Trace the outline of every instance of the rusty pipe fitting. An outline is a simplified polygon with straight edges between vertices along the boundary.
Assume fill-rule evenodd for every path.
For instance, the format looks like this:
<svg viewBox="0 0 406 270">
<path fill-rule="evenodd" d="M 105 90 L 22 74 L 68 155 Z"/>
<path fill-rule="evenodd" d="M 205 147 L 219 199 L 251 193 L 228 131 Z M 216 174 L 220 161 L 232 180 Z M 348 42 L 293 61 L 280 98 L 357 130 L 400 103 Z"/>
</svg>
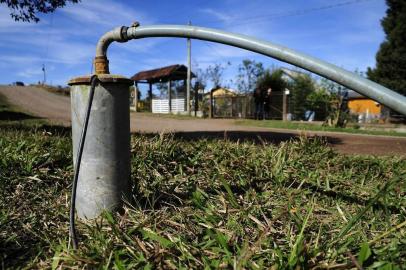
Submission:
<svg viewBox="0 0 406 270">
<path fill-rule="evenodd" d="M 94 60 L 95 74 L 109 74 L 109 62 L 107 58 L 107 54 L 106 54 L 108 46 L 114 41 L 121 42 L 125 42 L 129 40 L 127 33 L 128 27 L 122 26 L 114 29 L 104 34 L 99 40 L 97 44 L 96 51 L 96 56 Z"/>
<path fill-rule="evenodd" d="M 96 56 L 94 60 L 95 74 L 109 74 L 109 62 L 106 56 Z"/>
</svg>

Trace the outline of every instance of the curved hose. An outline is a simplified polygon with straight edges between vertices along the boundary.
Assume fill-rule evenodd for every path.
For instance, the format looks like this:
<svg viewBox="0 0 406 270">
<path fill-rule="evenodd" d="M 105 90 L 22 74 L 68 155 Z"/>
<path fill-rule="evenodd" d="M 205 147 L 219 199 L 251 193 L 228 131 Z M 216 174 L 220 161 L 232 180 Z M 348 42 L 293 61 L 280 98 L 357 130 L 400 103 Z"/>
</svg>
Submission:
<svg viewBox="0 0 406 270">
<path fill-rule="evenodd" d="M 86 112 L 83 124 L 82 129 L 76 160 L 75 172 L 72 186 L 71 201 L 70 213 L 69 226 L 69 232 L 70 238 L 72 242 L 73 249 L 77 249 L 78 245 L 78 242 L 75 227 L 75 215 L 76 195 L 77 185 L 80 168 L 81 161 L 87 130 L 90 114 L 92 104 L 94 95 L 95 88 L 98 81 L 97 75 L 93 75 L 90 80 L 91 87 L 90 90 Z"/>
<path fill-rule="evenodd" d="M 126 27 L 119 27 L 107 33 L 100 38 L 96 48 L 96 56 L 95 60 L 96 74 L 109 73 L 107 54 L 108 47 L 113 41 L 121 42 L 125 42 L 132 39 L 138 39 L 152 37 L 178 37 L 198 39 L 220 43 L 237 47 L 259 53 L 302 68 L 334 81 L 365 96 L 369 97 L 390 108 L 402 114 L 406 115 L 406 97 L 387 88 L 353 73 L 334 65 L 310 56 L 276 44 L 249 36 L 231 33 L 215 29 L 194 26 L 170 25 L 139 26 L 137 24 L 126 29 Z"/>
</svg>

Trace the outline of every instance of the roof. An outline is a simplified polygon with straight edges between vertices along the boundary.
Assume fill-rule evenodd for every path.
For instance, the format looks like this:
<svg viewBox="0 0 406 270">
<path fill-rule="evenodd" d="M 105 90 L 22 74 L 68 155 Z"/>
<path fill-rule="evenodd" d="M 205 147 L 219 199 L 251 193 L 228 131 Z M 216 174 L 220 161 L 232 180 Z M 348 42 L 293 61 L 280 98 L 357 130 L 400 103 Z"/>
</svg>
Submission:
<svg viewBox="0 0 406 270">
<path fill-rule="evenodd" d="M 220 87 L 220 88 L 210 90 L 213 92 L 213 96 L 217 97 L 222 96 L 235 96 L 237 95 L 234 90 Z M 204 94 L 206 95 L 210 95 L 210 92 L 206 93 Z"/>
<path fill-rule="evenodd" d="M 149 83 L 161 82 L 165 82 L 171 80 L 173 81 L 178 80 L 185 80 L 187 77 L 187 67 L 183 65 L 178 64 L 172 65 L 160 68 L 149 70 L 139 72 L 130 78 L 135 82 L 145 81 Z M 192 73 L 191 73 L 192 78 L 196 76 Z"/>
</svg>

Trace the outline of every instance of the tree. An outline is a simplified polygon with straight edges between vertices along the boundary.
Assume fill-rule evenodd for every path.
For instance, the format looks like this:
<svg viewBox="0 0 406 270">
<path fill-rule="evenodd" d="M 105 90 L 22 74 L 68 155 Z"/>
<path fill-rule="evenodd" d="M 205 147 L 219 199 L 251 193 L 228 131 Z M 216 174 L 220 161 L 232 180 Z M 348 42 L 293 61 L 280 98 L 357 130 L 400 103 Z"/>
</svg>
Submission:
<svg viewBox="0 0 406 270">
<path fill-rule="evenodd" d="M 348 89 L 343 86 L 332 81 L 327 79 L 323 78 L 320 85 L 320 89 L 316 91 L 321 93 L 310 94 L 308 99 L 312 105 L 317 109 L 323 109 L 323 102 L 325 105 L 325 116 L 326 116 L 325 120 L 324 125 L 339 127 L 344 128 L 350 118 L 349 110 L 348 105 Z M 361 76 L 363 76 L 363 74 L 357 71 L 354 72 L 357 73 Z M 328 96 L 322 93 L 325 92 Z"/>
<path fill-rule="evenodd" d="M 260 90 L 263 91 L 267 91 L 267 89 L 272 88 L 272 91 L 279 92 L 284 91 L 287 85 L 285 81 L 282 77 L 282 70 L 278 69 L 271 71 L 267 68 L 257 80 L 256 83 L 256 88 L 262 89 Z"/>
<path fill-rule="evenodd" d="M 220 87 L 223 81 L 223 76 L 224 70 L 227 68 L 223 64 L 217 63 L 213 65 L 215 66 L 208 65 L 210 66 L 206 69 L 206 75 L 209 80 L 213 83 L 213 88 L 217 88 Z M 227 65 L 231 65 L 228 61 Z"/>
<path fill-rule="evenodd" d="M 381 22 L 381 24 L 386 35 L 386 38 L 380 46 L 380 48 L 376 56 L 376 66 L 374 69 L 368 68 L 367 74 L 368 78 L 400 93 L 406 95 L 406 0 L 387 0 L 386 2 L 388 7 L 386 15 Z"/>
<path fill-rule="evenodd" d="M 263 75 L 264 73 L 264 68 L 262 63 L 251 60 L 246 59 L 242 61 L 242 65 L 241 63 L 238 68 L 237 83 L 239 91 L 243 93 L 247 93 L 254 90 L 254 88 L 259 77 Z"/>
<path fill-rule="evenodd" d="M 305 111 L 311 107 L 308 100 L 308 96 L 313 92 L 315 92 L 315 86 L 313 81 L 310 75 L 304 74 L 303 75 L 297 76 L 288 87 L 291 91 L 291 104 L 293 108 L 292 112 L 296 120 L 297 119 L 303 119 L 305 115 Z"/>
<path fill-rule="evenodd" d="M 199 89 L 205 89 L 207 85 L 208 76 L 206 71 L 199 67 L 198 63 L 194 63 L 193 66 L 192 70 L 196 77 L 194 78 L 195 84 L 196 85 L 197 85 Z"/>
<path fill-rule="evenodd" d="M 68 3 L 77 3 L 81 0 L 39 0 L 35 1 L 31 0 L 0 0 L 0 3 L 8 6 L 11 11 L 10 15 L 14 20 L 19 21 L 32 22 L 30 21 L 39 22 L 39 19 L 36 14 L 39 13 L 50 13 L 54 12 L 58 8 L 62 8 Z"/>
</svg>

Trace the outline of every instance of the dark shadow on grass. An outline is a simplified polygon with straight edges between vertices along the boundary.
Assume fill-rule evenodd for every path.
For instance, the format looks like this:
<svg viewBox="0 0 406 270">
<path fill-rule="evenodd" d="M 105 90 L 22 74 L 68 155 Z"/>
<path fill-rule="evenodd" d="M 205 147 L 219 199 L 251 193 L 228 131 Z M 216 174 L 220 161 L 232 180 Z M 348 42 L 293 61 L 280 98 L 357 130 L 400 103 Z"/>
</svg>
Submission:
<svg viewBox="0 0 406 270">
<path fill-rule="evenodd" d="M 176 132 L 172 133 L 175 139 L 180 139 L 188 141 L 193 141 L 197 140 L 204 139 L 226 140 L 234 142 L 252 142 L 258 144 L 265 144 L 263 143 L 273 144 L 277 145 L 283 142 L 298 140 L 300 139 L 300 135 L 293 133 L 289 132 L 257 131 L 193 131 L 189 132 Z M 326 142 L 330 145 L 337 145 L 342 143 L 342 140 L 340 138 L 329 136 L 309 136 L 306 138 L 313 139 L 318 138 L 322 141 Z M 144 136 L 152 137 L 158 135 L 155 133 L 143 133 Z"/>
<path fill-rule="evenodd" d="M 12 111 L 4 110 L 5 111 L 0 111 L 0 120 L 13 121 L 18 121 L 30 119 L 41 119 L 41 118 L 34 116 L 21 112 Z"/>
</svg>

